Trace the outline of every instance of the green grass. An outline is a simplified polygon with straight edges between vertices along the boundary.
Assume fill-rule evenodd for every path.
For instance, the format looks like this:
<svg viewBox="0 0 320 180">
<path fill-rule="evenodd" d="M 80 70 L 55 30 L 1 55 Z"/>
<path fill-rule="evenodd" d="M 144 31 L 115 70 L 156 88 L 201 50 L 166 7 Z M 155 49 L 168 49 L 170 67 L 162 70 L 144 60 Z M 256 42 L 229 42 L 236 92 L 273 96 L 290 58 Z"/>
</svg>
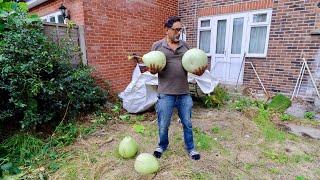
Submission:
<svg viewBox="0 0 320 180">
<path fill-rule="evenodd" d="M 297 163 L 306 162 L 312 162 L 314 161 L 314 157 L 310 155 L 306 154 L 296 154 L 290 157 L 291 162 Z"/>
<path fill-rule="evenodd" d="M 271 101 L 268 105 L 268 109 L 274 111 L 276 111 L 282 113 L 288 108 L 291 106 L 291 102 L 290 98 L 289 98 L 286 96 L 282 94 L 277 94 L 277 95 L 273 97 Z"/>
<path fill-rule="evenodd" d="M 253 99 L 252 101 L 250 98 L 246 97 L 236 97 L 235 99 L 229 106 L 230 109 L 234 109 L 241 112 L 247 108 L 248 108 L 254 105 Z"/>
<path fill-rule="evenodd" d="M 281 172 L 278 168 L 274 167 L 272 167 L 267 170 L 272 174 L 280 174 Z"/>
<path fill-rule="evenodd" d="M 262 131 L 264 136 L 267 141 L 284 141 L 286 138 L 286 133 L 279 130 L 278 130 L 270 120 L 270 114 L 268 110 L 264 110 L 266 109 L 260 107 L 259 109 L 259 113 L 254 119 L 254 120 L 258 126 Z"/>
<path fill-rule="evenodd" d="M 218 145 L 218 142 L 204 132 L 202 131 L 198 128 L 194 128 L 195 142 L 196 140 L 197 149 L 207 151 L 211 150 Z"/>
<path fill-rule="evenodd" d="M 278 152 L 271 150 L 265 150 L 263 153 L 264 156 L 269 159 L 273 161 L 278 163 L 285 164 L 289 162 L 289 158 L 286 154 L 282 152 Z"/>
<path fill-rule="evenodd" d="M 28 134 L 20 133 L 22 134 L 17 134 L 7 139 L 1 144 L 1 150 L 2 148 L 5 152 L 5 156 L 4 157 L 9 159 L 10 162 L 13 162 L 19 164 L 32 165 L 34 162 L 33 158 L 37 157 L 43 151 L 43 147 L 45 144 L 45 142 L 38 138 L 32 135 Z"/>
<path fill-rule="evenodd" d="M 191 177 L 192 180 L 206 180 L 213 179 L 213 177 L 211 173 L 197 172 L 196 172 L 192 174 Z"/>
</svg>

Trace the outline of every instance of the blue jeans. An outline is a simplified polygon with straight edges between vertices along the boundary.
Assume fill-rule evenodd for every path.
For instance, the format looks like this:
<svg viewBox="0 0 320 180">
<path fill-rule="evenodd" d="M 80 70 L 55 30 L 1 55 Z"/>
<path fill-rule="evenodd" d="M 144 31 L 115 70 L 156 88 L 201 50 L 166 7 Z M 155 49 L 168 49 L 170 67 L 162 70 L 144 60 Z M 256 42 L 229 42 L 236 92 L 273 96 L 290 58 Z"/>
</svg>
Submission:
<svg viewBox="0 0 320 180">
<path fill-rule="evenodd" d="M 181 122 L 183 126 L 184 140 L 186 148 L 189 152 L 194 149 L 193 135 L 192 128 L 191 116 L 192 108 L 193 104 L 191 96 L 189 94 L 179 95 L 173 95 L 159 94 L 157 103 L 156 104 L 156 110 L 158 118 L 159 138 L 159 147 L 166 151 L 167 148 L 169 143 L 168 136 L 168 132 L 173 111 L 174 108 L 176 107 L 178 111 L 178 115 L 181 120 Z"/>
</svg>

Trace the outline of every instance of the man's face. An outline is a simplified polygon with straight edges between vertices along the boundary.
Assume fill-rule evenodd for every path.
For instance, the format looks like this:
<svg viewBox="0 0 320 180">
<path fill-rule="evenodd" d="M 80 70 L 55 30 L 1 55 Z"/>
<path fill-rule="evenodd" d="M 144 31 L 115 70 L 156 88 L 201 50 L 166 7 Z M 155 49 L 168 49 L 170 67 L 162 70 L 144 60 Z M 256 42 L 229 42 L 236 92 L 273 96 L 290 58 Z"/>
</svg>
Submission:
<svg viewBox="0 0 320 180">
<path fill-rule="evenodd" d="M 167 29 L 167 35 L 170 40 L 175 43 L 179 42 L 179 39 L 182 28 L 182 24 L 179 22 L 175 22 L 172 27 Z"/>
</svg>

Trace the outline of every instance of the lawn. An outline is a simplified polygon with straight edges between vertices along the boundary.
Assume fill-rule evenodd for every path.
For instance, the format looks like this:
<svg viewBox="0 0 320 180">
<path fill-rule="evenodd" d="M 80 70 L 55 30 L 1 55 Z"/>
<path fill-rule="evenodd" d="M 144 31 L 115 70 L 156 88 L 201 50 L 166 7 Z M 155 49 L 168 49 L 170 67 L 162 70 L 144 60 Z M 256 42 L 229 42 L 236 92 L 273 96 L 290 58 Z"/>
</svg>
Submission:
<svg viewBox="0 0 320 180">
<path fill-rule="evenodd" d="M 264 108 L 247 103 L 241 98 L 237 100 L 231 100 L 225 105 L 217 109 L 203 107 L 200 102 L 195 102 L 192 119 L 193 123 L 195 142 L 198 150 L 201 154 L 201 160 L 197 161 L 191 160 L 184 149 L 182 127 L 175 111 L 169 131 L 170 143 L 169 148 L 159 160 L 160 168 L 158 173 L 146 176 L 138 174 L 134 169 L 134 159 L 122 159 L 117 150 L 120 141 L 127 135 L 131 136 L 139 143 L 139 153 L 152 153 L 157 144 L 157 123 L 155 113 L 151 112 L 138 115 L 127 114 L 116 105 L 110 110 L 111 116 L 93 115 L 86 117 L 90 122 L 86 127 L 94 127 L 90 133 L 80 134 L 73 144 L 57 149 L 58 155 L 25 175 L 25 177 L 33 177 L 46 176 L 50 179 L 320 179 L 320 141 L 309 138 L 296 136 L 280 130 L 276 127 L 272 121 L 275 116 Z"/>
</svg>

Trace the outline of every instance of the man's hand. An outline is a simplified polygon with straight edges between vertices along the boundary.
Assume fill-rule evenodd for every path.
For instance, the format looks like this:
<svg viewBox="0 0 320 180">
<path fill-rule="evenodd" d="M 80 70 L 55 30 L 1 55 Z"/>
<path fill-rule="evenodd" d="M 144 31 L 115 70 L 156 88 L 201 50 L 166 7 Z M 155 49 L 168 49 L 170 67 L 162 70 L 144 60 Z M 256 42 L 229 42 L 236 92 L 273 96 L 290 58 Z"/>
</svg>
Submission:
<svg viewBox="0 0 320 180">
<path fill-rule="evenodd" d="M 161 69 L 159 65 L 151 64 L 149 68 L 148 66 L 148 71 L 152 74 L 158 74 L 156 73 L 160 72 Z"/>
<path fill-rule="evenodd" d="M 209 65 L 205 65 L 205 66 L 199 68 L 194 71 L 193 74 L 200 76 L 204 73 L 208 66 Z"/>
</svg>

